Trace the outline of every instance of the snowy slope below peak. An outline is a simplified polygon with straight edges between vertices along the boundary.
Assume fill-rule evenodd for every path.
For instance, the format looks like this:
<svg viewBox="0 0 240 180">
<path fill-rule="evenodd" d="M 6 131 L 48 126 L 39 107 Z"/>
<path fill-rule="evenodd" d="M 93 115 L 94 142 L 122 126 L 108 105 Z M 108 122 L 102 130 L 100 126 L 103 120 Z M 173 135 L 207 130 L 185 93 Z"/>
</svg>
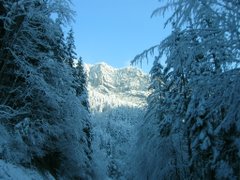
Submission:
<svg viewBox="0 0 240 180">
<path fill-rule="evenodd" d="M 95 164 L 95 171 L 99 180 L 106 179 L 127 179 L 127 163 L 130 156 L 131 148 L 136 141 L 138 125 L 142 122 L 145 113 L 146 99 L 148 94 L 149 76 L 136 68 L 130 67 L 118 69 L 110 66 L 104 63 L 93 65 L 85 65 L 88 81 L 88 89 L 90 109 L 92 113 L 93 137 L 93 141 L 92 145 L 93 149 L 93 157 Z"/>
</svg>

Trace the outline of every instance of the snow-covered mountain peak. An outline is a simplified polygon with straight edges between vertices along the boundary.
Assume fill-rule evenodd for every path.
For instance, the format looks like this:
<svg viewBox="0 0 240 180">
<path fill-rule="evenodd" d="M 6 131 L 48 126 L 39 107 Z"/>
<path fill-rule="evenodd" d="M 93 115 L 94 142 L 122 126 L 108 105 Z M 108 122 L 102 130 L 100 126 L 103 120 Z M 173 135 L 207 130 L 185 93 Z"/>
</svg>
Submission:
<svg viewBox="0 0 240 180">
<path fill-rule="evenodd" d="M 147 91 L 148 86 L 149 82 L 149 76 L 139 69 L 133 67 L 119 68 L 121 69 L 114 68 L 110 66 L 105 63 L 99 63 L 101 64 L 91 65 L 86 65 L 88 78 L 89 82 L 90 85 L 96 88 L 98 88 L 102 86 L 112 91 L 117 92 L 127 93 L 129 91 L 134 90 L 143 91 Z"/>
<path fill-rule="evenodd" d="M 138 128 L 138 124 L 142 122 L 145 111 L 146 99 L 148 94 L 149 80 L 149 75 L 144 73 L 142 70 L 133 67 L 119 68 L 114 68 L 105 63 L 100 63 L 95 65 L 85 65 L 88 79 L 88 87 L 90 108 L 92 115 L 92 125 L 94 130 L 93 135 L 94 142 L 93 143 L 93 151 L 95 152 L 93 158 L 95 160 L 96 166 L 100 170 L 97 170 L 99 179 L 127 179 L 125 174 L 127 165 L 127 158 L 131 155 L 129 150 L 136 140 L 135 137 Z"/>
<path fill-rule="evenodd" d="M 96 101 L 100 101 L 102 104 L 102 101 L 106 101 L 107 104 L 112 107 L 119 106 L 141 106 L 146 104 L 146 99 L 148 92 L 147 90 L 149 85 L 149 75 L 145 73 L 141 70 L 137 68 L 133 67 L 119 68 L 114 68 L 109 65 L 105 63 L 101 63 L 93 65 L 86 64 L 85 66 L 87 74 L 88 80 L 88 87 L 90 99 L 90 104 L 92 109 L 97 104 Z M 101 107 L 100 110 L 101 112 Z"/>
</svg>

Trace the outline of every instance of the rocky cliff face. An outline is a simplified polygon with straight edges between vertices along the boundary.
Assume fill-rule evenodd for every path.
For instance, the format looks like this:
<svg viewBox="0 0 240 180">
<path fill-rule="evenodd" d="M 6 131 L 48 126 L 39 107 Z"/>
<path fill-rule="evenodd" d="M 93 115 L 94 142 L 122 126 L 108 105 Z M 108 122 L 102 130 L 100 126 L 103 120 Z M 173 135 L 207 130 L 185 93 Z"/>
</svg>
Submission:
<svg viewBox="0 0 240 180">
<path fill-rule="evenodd" d="M 146 104 L 146 98 L 148 94 L 147 90 L 149 85 L 149 76 L 143 72 L 139 69 L 133 67 L 129 67 L 118 69 L 114 68 L 110 66 L 105 63 L 101 63 L 94 65 L 85 65 L 88 78 L 88 86 L 90 101 L 90 106 L 92 110 L 102 111 L 96 106 L 103 105 L 110 106 L 113 108 L 117 106 L 127 105 L 128 106 L 142 106 Z"/>
</svg>

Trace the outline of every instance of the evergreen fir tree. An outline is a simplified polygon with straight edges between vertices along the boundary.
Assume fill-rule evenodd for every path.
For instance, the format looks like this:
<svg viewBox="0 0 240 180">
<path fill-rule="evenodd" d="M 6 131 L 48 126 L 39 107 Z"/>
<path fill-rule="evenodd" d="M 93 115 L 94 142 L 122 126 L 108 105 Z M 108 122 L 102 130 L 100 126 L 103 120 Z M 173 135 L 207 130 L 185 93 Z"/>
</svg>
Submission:
<svg viewBox="0 0 240 180">
<path fill-rule="evenodd" d="M 75 73 L 76 83 L 76 95 L 80 97 L 81 97 L 81 101 L 82 105 L 86 107 L 88 109 L 89 109 L 88 96 L 87 89 L 86 85 L 87 87 L 87 79 L 83 64 L 82 57 L 80 57 L 77 62 L 75 69 L 76 75 Z"/>
<path fill-rule="evenodd" d="M 67 56 L 67 48 L 66 43 L 64 38 L 64 34 L 61 27 L 62 23 L 60 20 L 61 19 L 56 19 L 56 30 L 55 34 L 56 38 L 55 43 L 53 45 L 53 49 L 54 55 L 57 59 L 58 61 L 62 62 L 66 62 Z"/>
<path fill-rule="evenodd" d="M 78 86 L 76 90 L 77 96 L 81 96 L 79 95 L 83 94 L 84 91 L 86 91 L 86 84 L 87 86 L 86 78 L 86 74 L 84 70 L 82 58 L 80 57 L 77 62 L 76 67 L 76 78 L 78 79 L 78 83 L 77 86 Z"/>
<path fill-rule="evenodd" d="M 71 28 L 67 35 L 66 41 L 68 42 L 66 42 L 67 48 L 67 60 L 66 58 L 67 63 L 71 66 L 69 67 L 74 67 L 74 60 L 78 59 L 76 58 L 76 54 L 75 50 L 76 50 L 74 38 L 73 29 Z"/>
</svg>

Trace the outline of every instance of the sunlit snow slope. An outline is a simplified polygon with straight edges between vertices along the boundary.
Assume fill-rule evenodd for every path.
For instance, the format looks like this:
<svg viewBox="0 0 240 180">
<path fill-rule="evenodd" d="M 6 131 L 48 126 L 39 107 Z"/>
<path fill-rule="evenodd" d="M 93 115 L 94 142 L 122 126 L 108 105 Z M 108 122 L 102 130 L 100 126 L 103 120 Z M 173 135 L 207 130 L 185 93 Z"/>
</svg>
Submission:
<svg viewBox="0 0 240 180">
<path fill-rule="evenodd" d="M 96 163 L 97 179 L 126 179 L 127 166 L 126 163 L 130 154 L 131 146 L 135 140 L 135 134 L 137 126 L 142 120 L 146 105 L 147 90 L 149 85 L 149 76 L 138 69 L 133 67 L 130 67 L 119 69 L 114 68 L 104 63 L 93 65 L 87 65 L 85 66 L 88 78 L 88 84 L 89 98 L 93 121 L 93 132 L 94 136 L 93 145 L 94 158 Z"/>
</svg>

